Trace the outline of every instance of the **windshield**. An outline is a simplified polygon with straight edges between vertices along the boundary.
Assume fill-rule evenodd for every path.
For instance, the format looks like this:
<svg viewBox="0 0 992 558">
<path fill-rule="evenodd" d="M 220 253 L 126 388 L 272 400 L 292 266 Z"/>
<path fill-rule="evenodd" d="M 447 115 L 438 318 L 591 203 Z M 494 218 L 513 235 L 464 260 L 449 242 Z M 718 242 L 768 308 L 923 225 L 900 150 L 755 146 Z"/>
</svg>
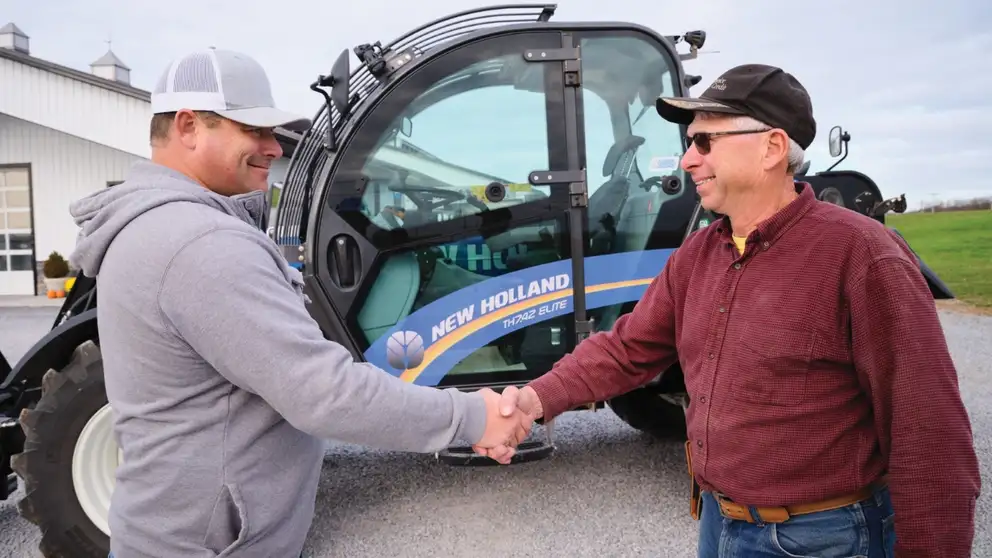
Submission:
<svg viewBox="0 0 992 558">
<path fill-rule="evenodd" d="M 401 209 L 404 216 L 430 205 L 429 211 L 417 211 L 419 222 L 444 220 L 548 197 L 549 187 L 529 185 L 528 177 L 533 170 L 550 168 L 549 152 L 562 149 L 565 137 L 549 137 L 548 112 L 544 73 L 546 65 L 525 62 L 519 53 L 498 55 L 446 75 L 409 101 L 407 108 L 384 133 L 363 172 L 372 180 L 363 197 L 363 211 L 370 219 L 385 210 Z M 597 38 L 583 48 L 582 102 L 589 196 L 594 195 L 608 177 L 628 176 L 635 187 L 647 178 L 675 173 L 682 149 L 679 128 L 661 119 L 653 107 L 656 97 L 673 92 L 670 57 L 650 41 L 623 36 Z M 627 141 L 631 134 L 643 138 L 645 143 L 633 151 L 634 157 L 616 153 L 615 143 Z M 486 187 L 495 182 L 504 186 L 504 199 L 487 199 Z M 390 219 L 392 226 L 404 226 L 403 219 Z M 624 157 L 615 169 L 615 158 Z"/>
</svg>

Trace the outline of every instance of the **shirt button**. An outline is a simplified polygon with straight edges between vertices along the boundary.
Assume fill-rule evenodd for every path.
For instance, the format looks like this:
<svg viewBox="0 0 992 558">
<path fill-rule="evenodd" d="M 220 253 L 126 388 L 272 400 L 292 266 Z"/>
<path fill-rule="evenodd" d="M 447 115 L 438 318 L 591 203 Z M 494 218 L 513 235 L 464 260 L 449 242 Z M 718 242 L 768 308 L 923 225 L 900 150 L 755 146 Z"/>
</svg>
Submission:
<svg viewBox="0 0 992 558">
<path fill-rule="evenodd" d="M 698 400 L 699 400 L 700 403 L 705 403 L 707 399 L 706 398 L 705 396 L 700 396 Z"/>
<path fill-rule="evenodd" d="M 767 249 L 768 247 L 769 249 L 770 243 L 768 241 L 764 241 L 766 242 L 763 242 L 763 247 Z"/>
<path fill-rule="evenodd" d="M 720 313 L 724 313 L 726 312 L 725 307 L 722 306 L 718 308 Z"/>
<path fill-rule="evenodd" d="M 710 359 L 714 359 L 715 358 L 715 354 L 712 352 L 711 351 L 708 355 L 709 360 Z"/>
<path fill-rule="evenodd" d="M 697 440 L 697 446 L 701 448 L 703 447 L 703 442 L 701 440 Z"/>
<path fill-rule="evenodd" d="M 735 263 L 734 265 L 734 269 L 738 270 L 742 267 L 740 263 Z"/>
</svg>

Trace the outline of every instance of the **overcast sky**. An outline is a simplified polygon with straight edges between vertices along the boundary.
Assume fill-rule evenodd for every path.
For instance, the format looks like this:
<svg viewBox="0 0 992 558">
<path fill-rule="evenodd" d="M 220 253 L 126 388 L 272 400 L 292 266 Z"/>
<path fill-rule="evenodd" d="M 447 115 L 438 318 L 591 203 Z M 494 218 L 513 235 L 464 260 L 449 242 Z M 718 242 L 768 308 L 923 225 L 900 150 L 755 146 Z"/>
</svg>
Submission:
<svg viewBox="0 0 992 558">
<path fill-rule="evenodd" d="M 630 20 L 670 35 L 701 28 L 709 34 L 704 51 L 716 51 L 688 64 L 688 72 L 704 75 L 696 94 L 723 70 L 741 63 L 758 62 L 781 66 L 796 75 L 812 94 L 819 132 L 808 154 L 815 172 L 832 164 L 826 149 L 829 127 L 841 124 L 852 134 L 851 153 L 840 167 L 861 170 L 875 179 L 886 197 L 906 193 L 911 208 L 934 196 L 961 198 L 992 195 L 992 4 L 986 0 L 947 0 L 937 3 L 918 0 L 818 0 L 807 4 L 793 0 L 698 0 L 694 2 L 609 0 L 596 9 L 594 0 L 562 0 L 554 20 Z M 380 40 L 385 44 L 409 27 L 465 7 L 492 4 L 498 0 L 431 0 L 418 3 L 398 0 L 375 0 L 362 2 L 282 0 L 278 2 L 212 1 L 177 0 L 125 4 L 122 0 L 3 0 L 0 25 L 12 20 L 30 36 L 32 55 L 83 70 L 106 51 L 109 35 L 115 53 L 132 68 L 132 84 L 149 90 L 170 59 L 188 50 L 210 46 L 242 50 L 256 57 L 268 69 L 278 104 L 311 116 L 322 100 L 307 87 L 319 73 L 327 73 L 337 54 L 358 44 Z"/>
</svg>

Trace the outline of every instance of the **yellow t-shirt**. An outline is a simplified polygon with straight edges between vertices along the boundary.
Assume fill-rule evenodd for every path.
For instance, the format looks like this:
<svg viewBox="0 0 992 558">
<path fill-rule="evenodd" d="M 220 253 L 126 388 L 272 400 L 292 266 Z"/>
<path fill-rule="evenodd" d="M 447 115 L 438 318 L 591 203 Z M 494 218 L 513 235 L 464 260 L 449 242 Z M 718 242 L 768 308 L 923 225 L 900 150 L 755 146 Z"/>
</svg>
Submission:
<svg viewBox="0 0 992 558">
<path fill-rule="evenodd" d="M 742 255 L 745 249 L 746 237 L 740 237 L 733 234 L 733 239 L 738 249 L 738 253 Z"/>
</svg>

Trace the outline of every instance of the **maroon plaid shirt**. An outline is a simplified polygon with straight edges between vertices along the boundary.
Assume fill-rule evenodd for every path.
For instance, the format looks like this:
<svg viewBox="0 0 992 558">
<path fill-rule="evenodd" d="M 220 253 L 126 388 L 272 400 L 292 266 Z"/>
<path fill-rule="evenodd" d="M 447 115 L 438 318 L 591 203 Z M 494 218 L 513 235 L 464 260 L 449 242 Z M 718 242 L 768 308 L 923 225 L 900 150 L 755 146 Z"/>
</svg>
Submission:
<svg viewBox="0 0 992 558">
<path fill-rule="evenodd" d="M 539 395 L 547 419 L 582 404 L 604 400 L 642 385 L 678 360 L 683 368 L 691 402 L 687 416 L 695 476 L 704 490 L 720 491 L 737 502 L 752 505 L 783 505 L 816 501 L 857 491 L 887 471 L 894 505 L 898 556 L 970 556 L 980 478 L 970 423 L 960 396 L 956 374 L 932 298 L 914 256 L 897 236 L 875 221 L 835 205 L 817 201 L 806 183 L 798 198 L 748 236 L 745 254 L 738 256 L 725 219 L 696 232 L 679 248 L 630 314 L 622 316 L 611 331 L 594 334 L 531 385 Z"/>
</svg>

